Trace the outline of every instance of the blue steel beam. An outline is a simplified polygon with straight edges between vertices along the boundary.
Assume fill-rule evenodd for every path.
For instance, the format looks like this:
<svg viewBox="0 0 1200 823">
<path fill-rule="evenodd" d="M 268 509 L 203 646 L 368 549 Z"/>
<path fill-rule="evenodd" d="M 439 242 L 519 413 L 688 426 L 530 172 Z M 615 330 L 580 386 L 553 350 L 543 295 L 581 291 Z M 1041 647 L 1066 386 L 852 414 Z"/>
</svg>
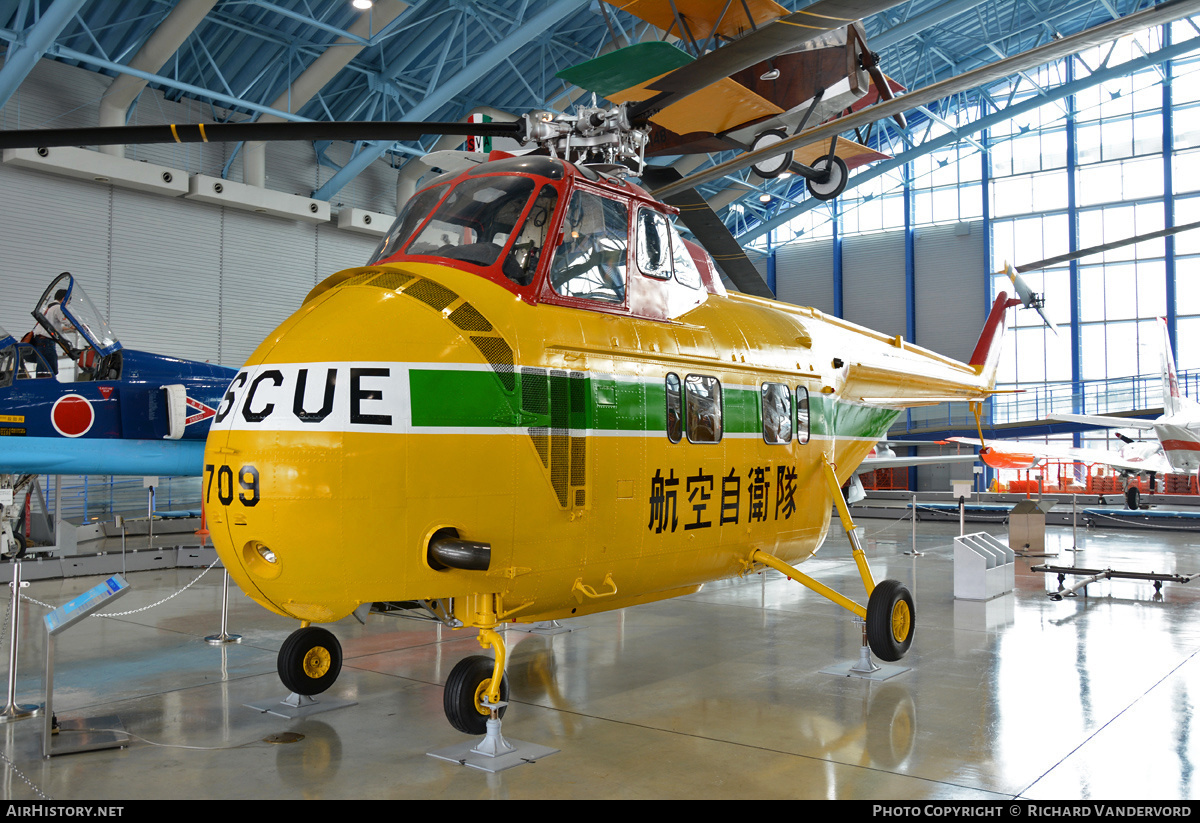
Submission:
<svg viewBox="0 0 1200 823">
<path fill-rule="evenodd" d="M 21 84 L 79 10 L 87 0 L 57 0 L 29 30 L 24 43 L 20 48 L 10 46 L 3 67 L 0 71 L 0 108 L 4 107 Z"/>
<path fill-rule="evenodd" d="M 511 54 L 546 32 L 566 17 L 587 5 L 591 0 L 558 0 L 487 51 L 480 59 L 463 68 L 421 103 L 405 114 L 406 120 L 420 120 L 430 116 L 460 93 L 498 66 Z M 326 183 L 311 194 L 315 199 L 330 200 L 333 196 L 377 159 L 393 144 L 379 141 L 365 144 L 363 149 Z"/>
</svg>

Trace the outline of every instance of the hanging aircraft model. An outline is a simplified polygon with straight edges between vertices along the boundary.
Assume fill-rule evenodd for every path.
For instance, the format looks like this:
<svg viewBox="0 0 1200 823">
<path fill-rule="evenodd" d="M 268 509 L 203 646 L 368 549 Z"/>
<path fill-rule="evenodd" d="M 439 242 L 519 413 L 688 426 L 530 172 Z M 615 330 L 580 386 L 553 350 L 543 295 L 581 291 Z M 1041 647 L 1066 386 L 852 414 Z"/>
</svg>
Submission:
<svg viewBox="0 0 1200 823">
<path fill-rule="evenodd" d="M 979 403 L 992 393 L 1006 312 L 1023 301 L 998 295 L 970 360 L 964 363 L 811 309 L 725 291 L 708 251 L 675 231 L 672 208 L 633 182 L 644 170 L 648 118 L 663 105 L 763 60 L 890 4 L 822 0 L 803 11 L 813 25 L 767 25 L 696 60 L 651 99 L 608 108 L 582 107 L 572 115 L 537 112 L 512 123 L 271 123 L 0 132 L 0 148 L 116 143 L 296 139 L 412 139 L 422 134 L 510 136 L 537 148 L 524 156 L 496 152 L 433 178 L 408 202 L 367 266 L 334 274 L 311 291 L 295 314 L 268 336 L 230 383 L 213 420 L 204 458 L 204 491 L 214 543 L 230 574 L 247 595 L 274 612 L 302 621 L 277 656 L 281 680 L 297 695 L 319 695 L 336 681 L 342 660 L 335 635 L 318 626 L 381 603 L 407 604 L 454 628 L 474 628 L 489 656 L 468 656 L 449 674 L 443 700 L 448 719 L 459 730 L 477 735 L 502 716 L 508 696 L 502 623 L 530 623 L 607 611 L 692 593 L 710 581 L 772 568 L 863 618 L 869 648 L 884 661 L 902 658 L 914 638 L 913 596 L 899 580 L 875 581 L 840 488 L 904 408 L 947 402 Z M 862 605 L 797 570 L 827 536 L 833 507 L 850 541 L 868 600 Z M 823 126 L 788 137 L 778 152 L 793 148 Z M 696 185 L 686 177 L 672 185 L 677 193 Z"/>
<path fill-rule="evenodd" d="M 124 348 L 81 286 L 69 272 L 54 278 L 31 313 L 45 336 L 53 341 L 54 352 L 66 354 L 72 373 L 59 373 L 57 355 L 49 362 L 42 351 L 0 329 L 0 553 L 18 556 L 25 547 L 20 527 L 24 497 L 34 476 L 41 474 L 72 474 L 198 476 L 202 471 L 204 442 L 217 406 L 235 373 L 233 369 Z"/>
<path fill-rule="evenodd" d="M 604 1 L 669 33 L 677 32 L 688 50 L 661 39 L 631 44 L 560 72 L 556 76 L 616 103 L 655 101 L 646 155 L 655 156 L 762 149 L 804 129 L 808 123 L 821 123 L 844 112 L 861 109 L 879 100 L 890 100 L 901 87 L 882 73 L 877 55 L 868 49 L 862 25 L 853 21 L 821 32 L 797 44 L 788 40 L 787 51 L 755 52 L 755 64 L 729 73 L 698 89 L 690 80 L 696 73 L 698 62 L 732 68 L 737 64 L 728 61 L 747 52 L 744 36 L 774 27 L 810 26 L 815 18 L 810 9 L 793 13 L 771 0 L 723 4 L 669 0 L 638 0 L 634 2 Z M 832 199 L 844 190 L 850 169 L 888 156 L 852 140 L 835 137 L 755 163 L 754 170 L 762 178 L 773 178 L 791 170 L 805 177 L 810 194 L 820 199 Z M 906 125 L 903 113 L 893 115 L 901 129 Z"/>
</svg>

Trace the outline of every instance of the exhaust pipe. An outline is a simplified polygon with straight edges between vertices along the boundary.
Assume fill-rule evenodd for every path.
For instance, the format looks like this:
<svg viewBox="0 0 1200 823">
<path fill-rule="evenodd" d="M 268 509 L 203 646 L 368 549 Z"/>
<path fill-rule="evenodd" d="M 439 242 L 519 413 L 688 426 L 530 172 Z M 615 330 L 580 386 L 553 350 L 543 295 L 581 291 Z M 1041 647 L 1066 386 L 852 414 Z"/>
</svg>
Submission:
<svg viewBox="0 0 1200 823">
<path fill-rule="evenodd" d="M 439 532 L 430 542 L 427 555 L 428 564 L 434 569 L 440 571 L 450 569 L 477 571 L 485 571 L 489 569 L 491 547 L 489 543 L 460 539 L 453 530 L 446 530 L 446 533 Z"/>
</svg>

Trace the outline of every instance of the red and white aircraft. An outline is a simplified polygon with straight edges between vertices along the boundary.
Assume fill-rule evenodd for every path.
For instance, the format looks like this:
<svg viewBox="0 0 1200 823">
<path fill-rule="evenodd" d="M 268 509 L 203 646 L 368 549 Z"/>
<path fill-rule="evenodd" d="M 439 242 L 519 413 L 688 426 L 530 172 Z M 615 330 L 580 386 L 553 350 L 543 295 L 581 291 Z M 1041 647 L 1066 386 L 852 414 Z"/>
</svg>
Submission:
<svg viewBox="0 0 1200 823">
<path fill-rule="evenodd" d="M 1088 424 L 1117 429 L 1151 431 L 1158 439 L 1138 441 L 1117 433 L 1124 444 L 1119 450 L 1093 449 L 998 441 L 987 443 L 967 438 L 949 438 L 954 442 L 980 447 L 979 458 L 990 467 L 1004 469 L 1033 469 L 1053 461 L 1108 466 L 1128 476 L 1149 475 L 1152 491 L 1157 475 L 1195 473 L 1200 467 L 1200 404 L 1184 395 L 1180 389 L 1165 319 L 1159 318 L 1162 335 L 1161 370 L 1163 385 L 1164 414 L 1153 420 L 1137 418 L 1074 414 L 1051 414 L 1050 419 Z M 1124 491 L 1129 508 L 1138 508 L 1140 492 L 1137 486 L 1130 486 Z"/>
</svg>

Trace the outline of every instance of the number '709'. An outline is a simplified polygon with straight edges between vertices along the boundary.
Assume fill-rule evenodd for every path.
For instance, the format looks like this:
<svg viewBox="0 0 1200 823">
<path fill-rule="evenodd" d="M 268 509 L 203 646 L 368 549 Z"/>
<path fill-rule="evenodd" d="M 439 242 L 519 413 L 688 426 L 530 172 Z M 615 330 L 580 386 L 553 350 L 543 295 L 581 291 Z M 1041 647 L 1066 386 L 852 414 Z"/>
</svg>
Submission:
<svg viewBox="0 0 1200 823">
<path fill-rule="evenodd" d="M 224 506 L 232 505 L 235 494 L 235 472 L 227 465 L 206 464 L 205 469 L 206 476 L 205 497 L 206 504 L 211 502 L 214 482 L 215 478 L 217 500 Z M 251 465 L 244 465 L 236 472 L 237 484 L 240 488 L 236 498 L 245 506 L 253 508 L 260 500 L 259 475 L 257 468 Z"/>
</svg>

